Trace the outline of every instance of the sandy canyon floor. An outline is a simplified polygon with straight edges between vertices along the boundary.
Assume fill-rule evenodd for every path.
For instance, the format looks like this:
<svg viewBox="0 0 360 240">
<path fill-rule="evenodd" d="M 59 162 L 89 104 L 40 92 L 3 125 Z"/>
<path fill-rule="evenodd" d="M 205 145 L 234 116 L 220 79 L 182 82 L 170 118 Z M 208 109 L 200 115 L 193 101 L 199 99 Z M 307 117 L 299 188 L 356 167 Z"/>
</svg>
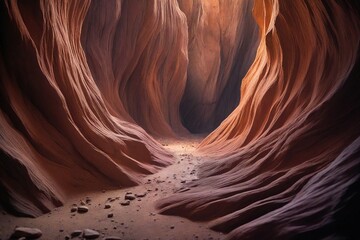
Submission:
<svg viewBox="0 0 360 240">
<path fill-rule="evenodd" d="M 12 216 L 2 211 L 0 214 L 0 239 L 9 239 L 16 226 L 36 228 L 41 230 L 43 234 L 41 239 L 65 239 L 69 237 L 72 239 L 83 239 L 80 236 L 71 238 L 71 233 L 76 230 L 93 229 L 100 233 L 99 239 L 106 239 L 106 237 L 114 236 L 120 239 L 216 239 L 223 239 L 225 235 L 213 231 L 209 229 L 206 223 L 193 222 L 179 217 L 159 215 L 155 207 L 156 201 L 167 196 L 170 196 L 173 192 L 182 187 L 183 183 L 196 179 L 197 166 L 203 161 L 204 157 L 196 154 L 195 150 L 201 139 L 199 138 L 182 140 L 175 140 L 163 139 L 159 140 L 163 145 L 167 149 L 174 154 L 176 161 L 170 166 L 153 175 L 146 177 L 141 185 L 134 187 L 123 189 L 102 191 L 79 196 L 72 199 L 63 206 L 55 209 L 51 212 L 37 218 L 21 218 Z M 89 210 L 85 213 L 70 212 L 73 205 L 81 206 L 81 201 Z M 138 196 L 126 206 L 122 205 L 125 195 L 130 192 Z M 107 208 L 104 207 L 108 204 Z"/>
</svg>

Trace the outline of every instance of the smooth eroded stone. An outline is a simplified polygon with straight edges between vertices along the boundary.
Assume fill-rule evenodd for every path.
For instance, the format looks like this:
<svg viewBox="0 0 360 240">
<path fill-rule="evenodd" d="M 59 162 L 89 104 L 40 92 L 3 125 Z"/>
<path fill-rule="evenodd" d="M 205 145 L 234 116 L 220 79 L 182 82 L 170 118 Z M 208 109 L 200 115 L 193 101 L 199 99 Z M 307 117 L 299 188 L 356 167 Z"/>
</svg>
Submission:
<svg viewBox="0 0 360 240">
<path fill-rule="evenodd" d="M 83 233 L 83 237 L 86 239 L 95 239 L 99 237 L 100 235 L 100 233 L 94 230 L 90 229 L 85 229 Z"/>
<path fill-rule="evenodd" d="M 88 207 L 84 206 L 79 206 L 77 210 L 79 213 L 84 213 L 88 212 L 89 208 L 88 210 Z"/>
<path fill-rule="evenodd" d="M 20 227 L 16 227 L 18 228 L 15 228 L 13 235 L 12 233 L 12 238 L 19 238 L 24 237 L 28 239 L 36 239 L 41 237 L 42 236 L 42 232 L 40 229 L 36 228 Z"/>
</svg>

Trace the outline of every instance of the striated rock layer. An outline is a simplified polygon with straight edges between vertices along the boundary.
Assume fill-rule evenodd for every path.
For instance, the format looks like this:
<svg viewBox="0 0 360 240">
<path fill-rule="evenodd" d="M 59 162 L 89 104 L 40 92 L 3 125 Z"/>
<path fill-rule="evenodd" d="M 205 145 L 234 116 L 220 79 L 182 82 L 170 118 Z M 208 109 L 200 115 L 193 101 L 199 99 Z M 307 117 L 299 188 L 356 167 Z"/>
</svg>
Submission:
<svg viewBox="0 0 360 240">
<path fill-rule="evenodd" d="M 186 14 L 189 34 L 189 62 L 186 86 L 180 110 L 184 125 L 193 133 L 207 133 L 215 129 L 234 109 L 238 105 L 240 97 L 240 90 L 241 80 L 245 75 L 254 59 L 258 45 L 258 28 L 251 11 L 253 4 L 253 0 L 246 0 L 242 1 L 234 0 L 178 0 L 181 9 Z"/>
<path fill-rule="evenodd" d="M 126 120 L 131 121 L 131 119 L 153 135 L 162 136 L 175 136 L 175 134 L 186 134 L 187 130 L 182 126 L 179 114 L 179 106 L 185 87 L 188 58 L 187 46 L 188 40 L 186 18 L 175 0 L 165 1 L 121 1 L 112 0 L 108 1 L 92 1 L 89 8 L 83 27 L 82 40 L 90 68 L 94 78 L 112 114 L 123 118 L 128 115 Z"/>
<path fill-rule="evenodd" d="M 229 116 L 202 142 L 200 150 L 212 158 L 200 167 L 200 180 L 188 184 L 189 189 L 159 202 L 161 212 L 210 222 L 213 229 L 229 233 L 229 239 L 261 239 L 266 234 L 269 238 L 288 239 L 322 238 L 351 233 L 357 221 L 344 224 L 345 220 L 359 215 L 360 163 L 360 115 L 359 48 L 360 34 L 359 5 L 356 1 L 221 0 L 67 1 L 6 1 L 0 2 L 0 101 L 0 199 L 2 204 L 16 212 L 32 216 L 37 216 L 59 205 L 76 192 L 138 184 L 140 178 L 171 163 L 171 157 L 145 132 L 164 137 L 184 135 L 190 132 L 206 132 L 212 130 L 231 112 Z"/>
<path fill-rule="evenodd" d="M 179 193 L 161 201 L 158 205 L 162 213 L 180 215 L 196 220 L 211 220 L 212 229 L 231 233 L 227 236 L 231 239 L 261 239 L 266 236 L 272 239 L 300 239 L 333 237 L 337 234 L 350 234 L 355 227 L 359 214 L 359 207 L 354 203 L 359 201 L 360 155 L 360 70 L 359 53 L 360 27 L 359 12 L 350 1 L 313 1 L 255 0 L 253 14 L 260 30 L 260 42 L 254 62 L 242 82 L 240 104 L 222 124 L 203 141 L 200 148 L 201 152 L 211 155 L 213 159 L 200 166 L 200 179 L 187 185 L 191 190 Z"/>
<path fill-rule="evenodd" d="M 0 94 L 1 98 L 0 121 L 0 147 L 1 151 L 0 172 L 0 189 L 2 203 L 16 212 L 32 216 L 36 216 L 59 205 L 75 192 L 80 192 L 112 186 L 130 186 L 138 183 L 142 176 L 152 173 L 171 162 L 171 156 L 137 125 L 124 121 L 129 118 L 122 110 L 116 115 L 110 113 L 99 89 L 95 83 L 80 41 L 82 26 L 91 1 L 6 1 L 1 3 L 1 17 Z"/>
</svg>

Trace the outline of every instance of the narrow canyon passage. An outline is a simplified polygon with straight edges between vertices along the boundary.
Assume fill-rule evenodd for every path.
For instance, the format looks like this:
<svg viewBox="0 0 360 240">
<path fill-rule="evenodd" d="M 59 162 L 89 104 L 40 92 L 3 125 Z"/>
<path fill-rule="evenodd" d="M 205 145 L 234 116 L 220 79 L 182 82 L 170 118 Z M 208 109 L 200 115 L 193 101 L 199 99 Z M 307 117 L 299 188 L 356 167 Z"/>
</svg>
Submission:
<svg viewBox="0 0 360 240">
<path fill-rule="evenodd" d="M 93 229 L 100 233 L 101 238 L 116 236 L 123 239 L 223 239 L 225 235 L 209 229 L 206 223 L 192 222 L 187 219 L 159 214 L 155 207 L 157 200 L 170 196 L 175 192 L 187 191 L 183 186 L 187 182 L 194 182 L 197 178 L 197 167 L 207 158 L 196 153 L 195 150 L 203 137 L 190 137 L 186 139 L 157 139 L 166 149 L 174 155 L 174 164 L 161 170 L 155 174 L 144 178 L 139 186 L 127 188 L 85 193 L 73 197 L 64 206 L 56 208 L 51 212 L 35 219 L 27 218 L 19 218 L 9 215 L 5 211 L 1 211 L 0 232 L 0 239 L 9 239 L 16 226 L 29 226 L 43 230 L 43 239 L 64 239 L 77 230 Z M 89 211 L 85 213 L 70 212 L 74 205 L 81 206 L 82 201 Z M 141 196 L 129 201 L 129 205 L 121 205 L 124 201 L 124 196 L 130 192 L 135 195 Z M 109 213 L 114 215 L 109 217 Z"/>
<path fill-rule="evenodd" d="M 360 191 L 360 3 L 355 0 L 131 0 L 69 0 L 59 1 L 37 0 L 5 0 L 0 2 L 0 204 L 2 211 L 0 222 L 0 238 L 68 239 L 70 234 L 77 238 L 94 239 L 116 235 L 113 239 L 282 239 L 359 239 Z"/>
</svg>

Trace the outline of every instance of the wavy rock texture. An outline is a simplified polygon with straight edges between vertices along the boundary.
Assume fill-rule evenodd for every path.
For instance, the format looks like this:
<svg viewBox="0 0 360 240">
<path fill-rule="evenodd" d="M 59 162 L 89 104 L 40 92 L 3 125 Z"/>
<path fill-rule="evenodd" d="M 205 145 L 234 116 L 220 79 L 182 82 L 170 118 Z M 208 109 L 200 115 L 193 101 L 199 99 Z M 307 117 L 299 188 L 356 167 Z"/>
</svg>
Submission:
<svg viewBox="0 0 360 240">
<path fill-rule="evenodd" d="M 182 126 L 179 114 L 179 107 L 185 86 L 188 61 L 187 45 L 188 41 L 186 18 L 175 0 L 167 1 L 92 1 L 83 28 L 82 40 L 89 64 L 95 80 L 105 99 L 109 108 L 113 109 L 112 113 L 126 116 L 123 107 L 135 122 L 154 135 L 161 136 L 175 136 L 175 134 L 186 134 L 187 130 Z"/>
<path fill-rule="evenodd" d="M 140 128 L 110 113 L 99 89 L 94 81 L 81 45 L 80 36 L 83 22 L 90 5 L 89 1 L 8 1 L 1 3 L 1 53 L 0 60 L 1 78 L 0 145 L 1 150 L 0 174 L 1 178 L 0 185 L 2 202 L 9 205 L 13 210 L 27 215 L 36 216 L 60 204 L 73 193 L 113 186 L 128 186 L 136 184 L 143 175 L 152 173 L 171 162 L 171 156 Z M 119 111 L 118 115 L 124 113 Z"/>
<path fill-rule="evenodd" d="M 348 233 L 356 225 L 351 218 L 358 219 L 359 209 L 354 203 L 359 200 L 360 159 L 359 154 L 360 119 L 359 46 L 360 34 L 358 9 L 354 10 L 350 2 L 320 1 L 255 0 L 253 13 L 260 30 L 260 43 L 255 60 L 242 83 L 240 104 L 224 122 L 201 143 L 200 151 L 213 156 L 214 160 L 209 161 L 200 167 L 200 179 L 188 185 L 190 190 L 178 193 L 160 202 L 159 207 L 163 213 L 180 215 L 196 220 L 211 220 L 211 228 L 229 233 L 229 239 L 261 239 L 265 235 L 272 239 L 315 238 L 334 237 L 334 234 Z"/>
<path fill-rule="evenodd" d="M 206 0 L 178 0 L 181 9 L 186 14 L 189 32 L 189 62 L 186 87 L 184 95 L 182 99 L 180 110 L 184 125 L 193 133 L 198 133 L 209 132 L 215 129 L 234 109 L 238 105 L 240 97 L 240 90 L 241 80 L 245 75 L 253 61 L 255 56 L 258 43 L 258 27 L 252 16 L 251 8 L 253 7 L 252 0 L 239 1 L 237 0 L 214 0 L 210 1 Z"/>
<path fill-rule="evenodd" d="M 146 174 L 150 174 L 171 163 L 171 157 L 143 129 L 156 136 L 171 136 L 188 134 L 182 123 L 192 132 L 204 132 L 212 130 L 232 111 L 219 127 L 202 142 L 200 150 L 213 158 L 200 167 L 200 180 L 187 184 L 191 188 L 161 201 L 159 207 L 163 213 L 180 215 L 196 220 L 210 221 L 213 229 L 230 233 L 231 239 L 260 239 L 264 236 L 279 239 L 336 237 L 352 231 L 357 222 L 342 224 L 349 218 L 359 216 L 360 162 L 360 116 L 359 47 L 360 35 L 359 4 L 355 1 L 221 0 L 85 1 L 14 1 L 0 2 L 0 75 L 0 199 L 6 207 L 30 216 L 37 216 L 59 205 L 75 192 L 114 187 L 135 185 Z"/>
</svg>

